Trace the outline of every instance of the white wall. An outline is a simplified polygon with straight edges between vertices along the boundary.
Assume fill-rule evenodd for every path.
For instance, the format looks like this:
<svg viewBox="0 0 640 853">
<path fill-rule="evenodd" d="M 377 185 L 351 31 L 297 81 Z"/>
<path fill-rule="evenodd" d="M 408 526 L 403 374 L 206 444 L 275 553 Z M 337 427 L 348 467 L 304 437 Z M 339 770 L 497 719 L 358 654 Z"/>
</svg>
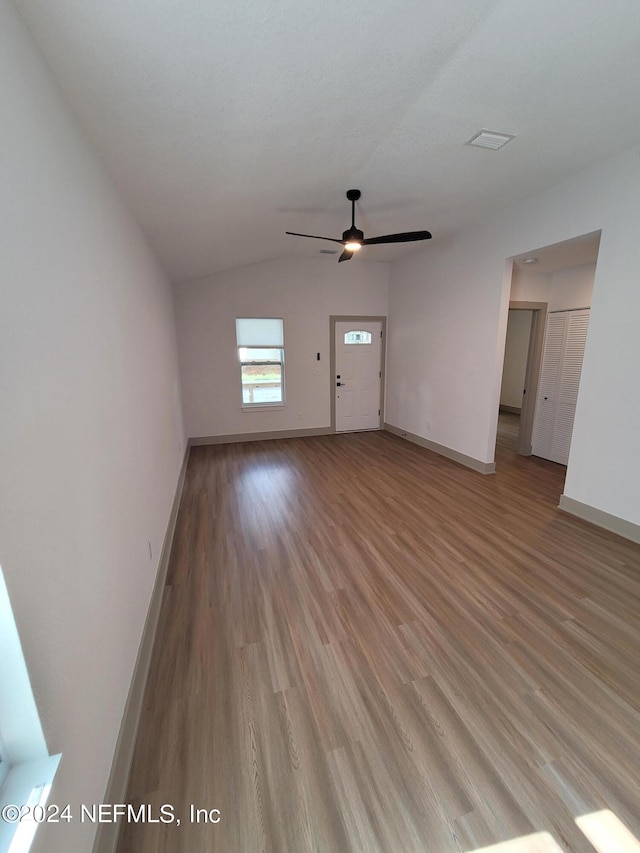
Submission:
<svg viewBox="0 0 640 853">
<path fill-rule="evenodd" d="M 514 270 L 511 294 L 511 301 L 530 301 L 547 302 L 549 311 L 583 308 L 591 306 L 596 268 L 596 264 L 586 264 L 546 274 L 530 273 L 524 270 Z"/>
<path fill-rule="evenodd" d="M 551 277 L 551 283 L 549 305 L 549 311 L 583 308 L 591 306 L 596 267 L 595 263 L 554 272 Z"/>
<path fill-rule="evenodd" d="M 602 229 L 592 304 L 592 312 L 564 495 L 636 524 L 640 523 L 640 456 L 637 439 L 640 428 L 640 397 L 637 376 L 640 359 L 640 289 L 637 285 L 640 256 L 637 200 L 640 195 L 640 154 L 634 150 L 595 166 L 552 188 L 488 217 L 454 237 L 438 240 L 393 267 L 390 291 L 390 325 L 387 385 L 387 421 L 485 462 L 493 460 L 497 415 L 511 277 L 506 258 Z"/>
<path fill-rule="evenodd" d="M 544 302 L 548 303 L 550 299 L 551 279 L 551 273 L 545 273 L 533 272 L 530 267 L 521 268 L 514 265 L 512 279 L 510 297 L 511 301 L 523 301 Z"/>
<path fill-rule="evenodd" d="M 0 317 L 0 556 L 49 750 L 64 753 L 50 800 L 58 804 L 99 803 L 103 797 L 179 471 L 183 440 L 171 289 L 134 221 L 121 204 L 101 164 L 92 153 L 11 2 L 0 0 L 0 167 L 2 191 L 0 214 L 2 289 Z M 33 850 L 51 853 L 80 853 L 91 849 L 95 826 L 75 821 L 40 827 Z M 152 542 L 153 560 L 149 559 L 147 540 Z"/>
<path fill-rule="evenodd" d="M 290 258 L 256 264 L 174 287 L 185 417 L 188 435 L 194 437 L 233 435 L 255 432 L 329 427 L 331 399 L 329 315 L 387 315 L 389 265 L 356 259 L 339 265 L 335 258 Z M 282 409 L 242 411 L 240 379 L 235 333 L 235 317 L 280 317 L 284 318 L 286 394 L 287 405 Z M 321 361 L 315 360 L 320 351 Z"/>
<path fill-rule="evenodd" d="M 426 438 L 482 462 L 492 462 L 494 453 L 489 441 L 492 419 L 497 422 L 508 296 L 505 303 L 502 293 L 503 280 L 510 284 L 511 264 L 505 265 L 505 257 L 487 252 L 483 237 L 472 232 L 463 241 L 434 240 L 429 249 L 413 253 L 392 268 L 390 290 L 386 421 L 392 425 Z"/>
<path fill-rule="evenodd" d="M 509 310 L 500 398 L 500 405 L 521 409 L 528 355 L 532 318 L 532 311 L 526 310 Z"/>
</svg>

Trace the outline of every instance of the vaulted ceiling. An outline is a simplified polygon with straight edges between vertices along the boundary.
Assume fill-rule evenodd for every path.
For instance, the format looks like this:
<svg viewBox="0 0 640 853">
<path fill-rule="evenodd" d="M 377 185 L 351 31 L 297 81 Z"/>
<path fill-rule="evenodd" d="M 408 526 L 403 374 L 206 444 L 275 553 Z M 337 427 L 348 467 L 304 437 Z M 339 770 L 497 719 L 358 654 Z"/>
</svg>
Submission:
<svg viewBox="0 0 640 853">
<path fill-rule="evenodd" d="M 437 241 L 482 215 L 531 194 L 640 141 L 640 6 L 636 0 L 441 0 L 210 0 L 16 0 L 70 102 L 173 281 L 184 281 L 243 264 L 290 255 L 314 255 L 331 244 L 284 235 L 289 230 L 339 237 L 351 221 L 345 190 L 357 186 L 364 193 L 357 207 L 358 225 L 369 235 L 428 228 Z M 482 127 L 517 135 L 499 152 L 463 144 Z M 367 260 L 391 260 L 426 244 L 366 247 Z"/>
</svg>

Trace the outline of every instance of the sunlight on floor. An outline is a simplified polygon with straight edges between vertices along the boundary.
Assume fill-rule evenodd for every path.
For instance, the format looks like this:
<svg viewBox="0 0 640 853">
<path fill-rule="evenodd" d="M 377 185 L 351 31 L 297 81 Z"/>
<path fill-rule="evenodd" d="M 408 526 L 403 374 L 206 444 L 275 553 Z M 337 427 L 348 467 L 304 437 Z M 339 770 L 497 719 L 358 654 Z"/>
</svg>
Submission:
<svg viewBox="0 0 640 853">
<path fill-rule="evenodd" d="M 640 853 L 640 843 L 615 814 L 608 810 L 603 810 L 575 818 L 575 823 L 599 853 Z M 562 853 L 562 849 L 548 832 L 541 832 L 476 849 L 468 853 Z"/>
<path fill-rule="evenodd" d="M 640 853 L 640 842 L 610 810 L 603 810 L 576 818 L 575 822 L 599 853 L 636 853 Z"/>
</svg>

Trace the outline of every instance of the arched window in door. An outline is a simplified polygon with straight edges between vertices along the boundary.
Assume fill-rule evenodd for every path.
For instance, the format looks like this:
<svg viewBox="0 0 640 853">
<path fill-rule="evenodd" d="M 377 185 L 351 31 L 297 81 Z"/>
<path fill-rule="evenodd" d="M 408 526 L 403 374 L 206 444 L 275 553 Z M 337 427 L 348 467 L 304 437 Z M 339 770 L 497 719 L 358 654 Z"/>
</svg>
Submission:
<svg viewBox="0 0 640 853">
<path fill-rule="evenodd" d="M 372 344 L 372 335 L 370 332 L 362 330 L 352 330 L 344 333 L 344 344 Z"/>
</svg>

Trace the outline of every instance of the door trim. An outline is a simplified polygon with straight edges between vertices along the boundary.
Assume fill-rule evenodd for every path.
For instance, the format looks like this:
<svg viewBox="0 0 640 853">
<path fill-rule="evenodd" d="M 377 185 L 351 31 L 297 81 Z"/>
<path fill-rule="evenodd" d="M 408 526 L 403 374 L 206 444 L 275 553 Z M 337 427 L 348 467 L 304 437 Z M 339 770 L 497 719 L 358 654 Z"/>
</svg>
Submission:
<svg viewBox="0 0 640 853">
<path fill-rule="evenodd" d="M 524 384 L 526 392 L 523 396 L 520 424 L 516 452 L 521 455 L 532 455 L 532 434 L 540 370 L 541 366 L 548 302 L 509 301 L 509 310 L 532 310 L 532 320 Z"/>
<path fill-rule="evenodd" d="M 386 328 L 387 320 L 386 316 L 354 315 L 331 315 L 329 319 L 330 323 L 330 392 L 331 414 L 331 432 L 336 434 L 336 410 L 335 387 L 336 377 L 335 327 L 337 322 L 380 322 L 382 334 L 380 362 L 380 370 L 381 374 L 379 407 L 380 411 L 380 422 L 379 429 L 383 430 L 384 418 L 386 347 Z"/>
</svg>

